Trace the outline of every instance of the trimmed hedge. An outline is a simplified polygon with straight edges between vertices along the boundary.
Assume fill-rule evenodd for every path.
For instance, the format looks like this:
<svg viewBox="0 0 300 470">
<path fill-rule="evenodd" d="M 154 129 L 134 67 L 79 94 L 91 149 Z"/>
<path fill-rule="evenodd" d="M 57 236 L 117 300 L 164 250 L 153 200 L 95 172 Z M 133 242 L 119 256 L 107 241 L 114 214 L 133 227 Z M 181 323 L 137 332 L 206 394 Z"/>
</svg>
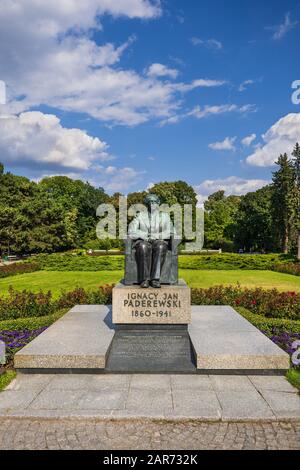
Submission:
<svg viewBox="0 0 300 470">
<path fill-rule="evenodd" d="M 261 255 L 219 254 L 221 255 L 181 256 L 179 258 L 179 267 L 183 269 L 206 270 L 204 269 L 223 270 L 234 270 L 238 269 L 251 270 L 272 270 L 276 264 L 294 263 L 297 260 L 293 257 L 286 255 L 279 254 Z"/>
<path fill-rule="evenodd" d="M 29 317 L 6 320 L 0 321 L 0 332 L 5 330 L 9 331 L 26 330 L 35 330 L 41 328 L 50 326 L 53 323 L 60 318 L 66 313 L 67 313 L 68 309 L 62 309 L 57 311 L 51 315 L 39 317 Z"/>
<path fill-rule="evenodd" d="M 7 265 L 1 266 L 0 267 L 0 278 L 4 278 L 20 274 L 35 272 L 40 270 L 40 266 L 39 263 L 35 262 L 18 262 Z"/>
<path fill-rule="evenodd" d="M 206 255 L 192 255 L 194 256 L 182 255 L 179 256 L 179 268 L 184 269 L 202 270 L 206 269 L 229 270 L 243 269 L 250 270 L 271 270 L 276 265 L 293 264 L 297 262 L 297 258 L 286 255 L 279 254 L 261 255 L 242 255 L 234 254 Z M 39 264 L 42 270 L 53 271 L 115 271 L 124 269 L 124 255 L 106 256 L 88 256 L 83 254 L 69 253 L 61 254 L 39 255 L 34 258 L 34 262 L 32 258 L 25 263 L 31 264 L 35 262 Z"/>
<path fill-rule="evenodd" d="M 81 254 L 69 254 L 61 254 L 39 255 L 35 257 L 35 262 L 37 262 L 42 270 L 51 271 L 109 271 L 124 270 L 124 255 L 108 256 L 89 256 Z M 32 264 L 32 261 L 28 259 L 28 264 Z"/>
<path fill-rule="evenodd" d="M 269 318 L 253 313 L 247 309 L 243 307 L 236 307 L 235 310 L 239 312 L 243 317 L 251 323 L 257 328 L 265 332 L 269 335 L 272 335 L 275 329 L 279 331 L 286 332 L 300 333 L 300 320 L 292 320 L 281 318 Z"/>
<path fill-rule="evenodd" d="M 300 276 L 300 263 L 294 264 L 285 264 L 277 265 L 273 267 L 273 271 L 279 272 L 282 273 L 289 274 L 297 276 Z"/>
</svg>

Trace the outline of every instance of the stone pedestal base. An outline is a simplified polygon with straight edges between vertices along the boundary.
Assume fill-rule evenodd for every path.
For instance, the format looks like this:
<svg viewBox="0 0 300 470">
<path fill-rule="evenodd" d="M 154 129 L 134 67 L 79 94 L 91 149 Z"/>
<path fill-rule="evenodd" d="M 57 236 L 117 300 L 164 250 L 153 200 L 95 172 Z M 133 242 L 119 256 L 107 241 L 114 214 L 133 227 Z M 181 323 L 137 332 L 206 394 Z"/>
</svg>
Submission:
<svg viewBox="0 0 300 470">
<path fill-rule="evenodd" d="M 196 365 L 187 326 L 174 325 L 170 326 L 148 325 L 144 326 L 140 325 L 136 326 L 131 326 L 131 328 L 125 327 L 118 328 L 113 339 L 106 365 L 107 372 L 116 373 L 193 373 L 196 371 Z"/>
<path fill-rule="evenodd" d="M 191 306 L 190 289 L 183 280 L 179 280 L 178 285 L 162 285 L 161 289 L 157 289 L 151 288 L 147 289 L 143 289 L 139 286 L 126 286 L 120 283 L 113 288 L 113 324 L 128 324 L 132 325 L 141 324 L 163 325 L 165 324 L 174 325 L 178 324 L 182 325 L 191 323 Z"/>
</svg>

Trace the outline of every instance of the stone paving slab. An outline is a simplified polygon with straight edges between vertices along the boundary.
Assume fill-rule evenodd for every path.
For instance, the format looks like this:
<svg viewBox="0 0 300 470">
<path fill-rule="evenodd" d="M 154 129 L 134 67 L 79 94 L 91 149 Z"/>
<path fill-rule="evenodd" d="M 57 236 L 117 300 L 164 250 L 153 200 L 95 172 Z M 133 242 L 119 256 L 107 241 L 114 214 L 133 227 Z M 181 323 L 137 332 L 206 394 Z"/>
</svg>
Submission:
<svg viewBox="0 0 300 470">
<path fill-rule="evenodd" d="M 189 331 L 192 344 L 195 352 L 198 369 L 210 371 L 211 370 L 284 370 L 289 369 L 290 365 L 289 355 L 276 345 L 268 338 L 252 325 L 232 308 L 224 306 L 194 306 L 192 309 L 192 322 L 189 326 Z"/>
<path fill-rule="evenodd" d="M 66 314 L 35 339 L 15 354 L 14 360 L 15 368 L 19 369 L 23 368 L 34 369 L 104 369 L 105 367 L 108 350 L 114 335 L 114 330 L 110 324 L 110 308 L 103 305 L 78 305 L 73 308 Z"/>
<path fill-rule="evenodd" d="M 79 375 L 65 374 L 35 375 L 18 373 L 17 377 L 4 391 L 0 392 L 0 416 L 25 418 L 29 417 L 58 419 L 69 418 L 76 419 L 134 419 L 149 418 L 179 420 L 222 421 L 276 421 L 282 419 L 290 421 L 300 420 L 300 396 L 298 390 L 289 384 L 285 377 L 238 376 L 194 375 L 127 375 L 95 375 L 91 374 Z"/>
</svg>

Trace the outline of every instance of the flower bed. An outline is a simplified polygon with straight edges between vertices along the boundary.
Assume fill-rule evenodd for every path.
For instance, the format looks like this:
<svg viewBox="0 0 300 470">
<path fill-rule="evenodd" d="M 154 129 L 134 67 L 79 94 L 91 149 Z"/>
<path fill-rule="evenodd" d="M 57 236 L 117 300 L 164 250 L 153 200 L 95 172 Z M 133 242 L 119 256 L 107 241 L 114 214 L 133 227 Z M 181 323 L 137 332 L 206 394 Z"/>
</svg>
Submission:
<svg viewBox="0 0 300 470">
<path fill-rule="evenodd" d="M 197 305 L 230 305 L 235 308 L 238 307 L 243 307 L 256 314 L 271 318 L 283 318 L 293 320 L 300 320 L 300 293 L 290 292 L 280 292 L 275 289 L 271 290 L 264 290 L 259 288 L 253 289 L 243 289 L 238 286 L 215 286 L 207 289 L 192 289 L 192 304 Z M 77 288 L 70 292 L 64 293 L 56 300 L 53 299 L 50 291 L 46 293 L 41 292 L 35 293 L 24 291 L 20 292 L 10 288 L 8 296 L 0 296 L 0 320 L 5 320 L 26 317 L 37 317 L 50 315 L 59 309 L 70 308 L 77 304 L 111 304 L 112 298 L 112 290 L 113 286 L 103 286 L 98 289 L 93 291 Z"/>
<path fill-rule="evenodd" d="M 43 332 L 47 327 L 37 329 L 33 330 L 15 330 L 11 331 L 5 330 L 0 331 L 0 340 L 4 342 L 6 346 L 6 360 L 7 362 L 11 361 L 15 353 L 31 341 L 37 336 Z"/>
</svg>

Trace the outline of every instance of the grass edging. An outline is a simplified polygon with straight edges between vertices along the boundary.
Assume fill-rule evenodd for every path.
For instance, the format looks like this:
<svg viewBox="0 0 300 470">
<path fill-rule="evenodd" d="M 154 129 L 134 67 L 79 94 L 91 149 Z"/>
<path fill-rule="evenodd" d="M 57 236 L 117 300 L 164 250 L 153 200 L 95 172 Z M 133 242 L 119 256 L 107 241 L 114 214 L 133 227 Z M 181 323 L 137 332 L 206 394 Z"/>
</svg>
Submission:
<svg viewBox="0 0 300 470">
<path fill-rule="evenodd" d="M 286 377 L 287 379 L 292 385 L 300 390 L 300 370 L 292 369 L 290 369 L 287 373 Z"/>
<path fill-rule="evenodd" d="M 9 384 L 16 376 L 16 371 L 12 370 L 8 370 L 1 375 L 0 376 L 0 391 L 2 390 L 9 385 Z"/>
</svg>

